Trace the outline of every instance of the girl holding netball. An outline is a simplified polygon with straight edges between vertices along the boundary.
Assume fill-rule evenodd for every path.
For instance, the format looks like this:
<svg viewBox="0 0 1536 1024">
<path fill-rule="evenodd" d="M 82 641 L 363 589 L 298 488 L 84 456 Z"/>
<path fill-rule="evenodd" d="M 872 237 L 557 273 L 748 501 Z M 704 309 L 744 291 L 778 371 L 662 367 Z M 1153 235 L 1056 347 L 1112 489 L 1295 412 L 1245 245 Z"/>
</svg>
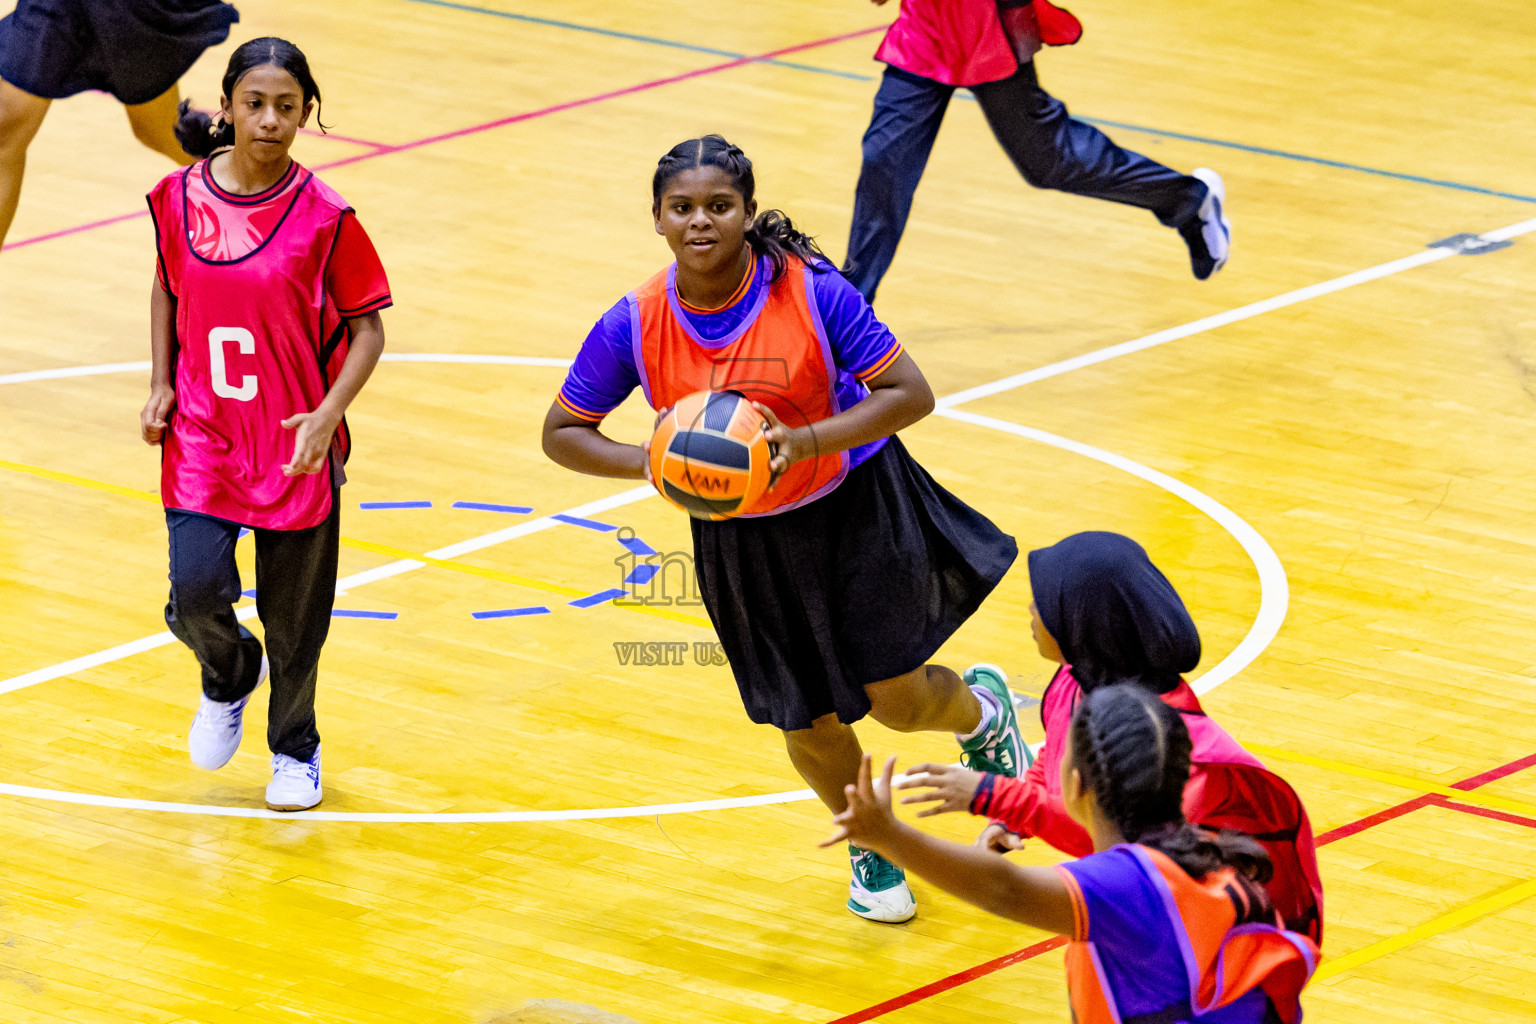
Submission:
<svg viewBox="0 0 1536 1024">
<path fill-rule="evenodd" d="M 152 383 L 140 422 L 144 441 L 162 446 L 162 490 L 170 541 L 170 598 L 164 614 L 171 631 L 194 651 L 202 670 L 202 699 L 188 738 L 193 763 L 212 771 L 228 762 L 240 744 L 246 700 L 271 673 L 268 737 L 273 771 L 265 802 L 276 811 L 308 809 L 321 801 L 320 744 L 313 710 L 319 658 L 330 622 L 337 573 L 340 487 L 351 442 L 343 414 L 369 378 L 385 343 L 379 311 L 391 304 L 388 283 L 372 244 L 344 199 L 292 159 L 288 149 L 321 100 L 305 56 L 286 40 L 261 37 L 236 49 L 224 76 L 220 113 L 213 119 L 183 108 L 177 132 L 188 152 L 206 159 L 165 178 L 148 197 L 157 232 L 158 274 L 151 295 Z M 238 624 L 232 606 L 242 590 L 233 551 L 242 526 L 255 533 L 257 608 L 265 628 L 265 646 Z"/>
<path fill-rule="evenodd" d="M 921 814 L 967 810 L 993 819 L 976 844 L 1001 852 L 1021 847 L 1025 837 L 1036 836 L 1067 853 L 1080 857 L 1093 850 L 1093 840 L 1066 807 L 1060 776 L 1073 715 L 1086 694 L 1121 681 L 1144 687 L 1178 713 L 1192 739 L 1192 768 L 1183 799 L 1184 818 L 1208 829 L 1232 829 L 1252 835 L 1266 850 L 1273 866 L 1267 894 L 1288 928 L 1322 941 L 1322 892 L 1310 822 L 1297 794 L 1205 714 L 1195 693 L 1181 676 L 1200 661 L 1200 636 L 1179 595 L 1137 542 L 1116 533 L 1084 532 L 1030 553 L 1032 631 L 1041 656 L 1060 665 L 1043 697 L 1041 716 L 1047 738 L 1040 756 L 1022 778 L 1006 778 L 948 765 L 918 765 L 901 786 L 927 791 L 904 799 L 908 803 L 938 803 Z"/>
<path fill-rule="evenodd" d="M 692 520 L 696 572 L 707 609 L 728 657 L 749 718 L 782 729 L 792 765 L 832 811 L 845 809 L 844 790 L 857 778 L 862 750 L 851 724 L 868 715 L 898 731 L 954 732 L 970 765 L 1003 775 L 1017 774 L 1025 754 L 1005 676 L 993 666 L 977 665 L 962 676 L 927 660 L 979 606 L 1017 557 L 1014 541 L 933 481 L 894 435 L 932 410 L 932 392 L 915 364 L 860 296 L 781 212 L 757 209 L 752 164 L 740 149 L 713 135 L 680 143 L 661 159 L 653 179 L 653 218 L 676 261 L 616 304 L 591 331 L 544 423 L 544 450 L 555 462 L 583 473 L 630 479 L 647 478 L 647 450 L 605 437 L 598 425 L 638 385 L 658 411 L 699 390 L 737 390 L 752 397 L 776 452 L 771 508 L 725 521 Z M 902 872 L 876 851 L 851 845 L 850 911 L 868 919 L 893 923 L 910 919 L 916 908 Z"/>
<path fill-rule="evenodd" d="M 895 819 L 890 803 L 894 756 L 886 762 L 880 781 L 872 784 L 870 758 L 864 756 L 857 785 L 847 787 L 848 809 L 833 818 L 840 831 L 823 845 L 847 840 L 868 847 L 952 893 L 992 913 L 1071 938 L 1065 961 L 1074 1024 L 1199 1021 L 1209 1024 L 1296 1024 L 1301 1018 L 1299 996 L 1319 962 L 1317 946 L 1305 936 L 1282 928 L 1262 886 L 1272 868 L 1264 849 L 1247 836 L 1199 830 L 1185 819 L 1180 808 L 1189 775 L 1192 741 L 1182 716 L 1142 685 L 1105 686 L 1087 695 L 1072 715 L 1060 768 L 1061 799 L 1069 815 L 1092 837 L 1090 855 L 1053 867 L 1023 867 L 983 850 L 937 839 Z"/>
</svg>

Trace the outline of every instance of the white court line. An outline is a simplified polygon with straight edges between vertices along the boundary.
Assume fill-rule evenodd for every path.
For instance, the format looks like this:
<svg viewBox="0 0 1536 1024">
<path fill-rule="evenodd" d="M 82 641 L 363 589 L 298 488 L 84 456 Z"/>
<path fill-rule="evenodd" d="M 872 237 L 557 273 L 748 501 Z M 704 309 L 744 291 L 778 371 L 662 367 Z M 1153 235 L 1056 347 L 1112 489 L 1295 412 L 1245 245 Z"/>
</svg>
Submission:
<svg viewBox="0 0 1536 1024">
<path fill-rule="evenodd" d="M 568 367 L 572 360 L 552 358 L 480 354 L 386 353 L 379 358 L 384 362 L 415 362 Z M 153 367 L 149 361 L 128 362 L 56 368 L 0 375 L 0 385 L 128 372 L 149 372 Z"/>
<path fill-rule="evenodd" d="M 1451 248 L 1432 249 L 1137 339 L 939 398 L 936 404 L 939 415 L 1007 432 L 1075 452 L 1129 472 L 1191 503 L 1231 532 L 1253 561 L 1261 577 L 1260 611 L 1244 640 L 1218 664 L 1191 684 L 1198 694 L 1206 694 L 1252 662 L 1277 634 L 1288 604 L 1288 588 L 1282 564 L 1262 536 L 1223 505 L 1182 482 L 1116 454 L 1006 421 L 953 410 L 956 405 L 1203 332 L 1457 255 Z M 379 815 L 312 812 L 279 815 L 324 820 L 421 821 L 484 821 L 568 820 L 601 817 L 636 816 L 768 804 L 810 798 L 809 790 L 753 797 L 629 808 L 534 812 L 492 812 L 488 815 Z M 257 809 L 142 801 L 0 784 L 0 793 L 103 806 L 248 817 L 280 816 Z M 0 384 L 149 368 L 147 362 L 83 367 L 0 376 Z M 530 357 L 449 356 L 441 361 L 503 363 L 510 365 L 568 365 L 567 361 L 536 361 Z M 1480 234 L 1488 241 L 1508 240 L 1536 230 L 1536 218 Z M 488 535 L 439 550 L 461 552 L 501 542 Z M 170 634 L 166 633 L 112 649 L 124 657 L 149 647 L 126 650 Z M 431 354 L 408 354 L 397 361 L 435 362 Z M 605 500 L 614 501 L 639 492 L 636 501 L 652 492 L 647 486 Z M 393 565 L 420 567 L 421 563 L 400 562 L 370 572 L 394 575 Z M 2 694 L 12 681 L 0 684 Z"/>
<path fill-rule="evenodd" d="M 175 637 L 168 630 L 5 680 L 0 682 L 0 695 L 5 694 L 122 659 L 175 642 Z M 532 520 L 427 552 L 429 558 L 450 559 L 516 538 L 540 532 L 563 524 L 551 515 Z M 410 559 L 401 559 L 339 579 L 337 583 L 338 592 L 426 567 L 426 563 Z M 586 517 L 639 501 L 656 493 L 649 484 L 565 510 L 562 514 L 575 517 Z M 237 610 L 237 619 L 244 621 L 256 615 L 256 606 L 250 605 Z"/>
<path fill-rule="evenodd" d="M 1445 247 L 1434 247 L 1412 255 L 1311 285 L 1136 339 L 1103 348 L 948 395 L 936 401 L 937 408 L 947 408 L 1014 389 L 1032 383 L 1208 331 L 1457 255 L 1455 250 Z M 1536 230 L 1536 218 L 1484 233 L 1480 237 L 1489 241 L 1507 240 Z"/>
<path fill-rule="evenodd" d="M 1158 486 L 1198 509 L 1231 533 L 1251 559 L 1259 575 L 1261 590 L 1259 612 L 1244 639 L 1219 662 L 1190 683 L 1197 695 L 1205 695 L 1252 663 L 1277 635 L 1287 613 L 1289 594 L 1287 577 L 1281 561 L 1267 541 L 1253 527 L 1217 500 L 1181 481 L 1117 454 L 1043 431 L 996 418 L 953 409 L 939 409 L 935 414 L 1026 438 L 1104 463 Z"/>
</svg>

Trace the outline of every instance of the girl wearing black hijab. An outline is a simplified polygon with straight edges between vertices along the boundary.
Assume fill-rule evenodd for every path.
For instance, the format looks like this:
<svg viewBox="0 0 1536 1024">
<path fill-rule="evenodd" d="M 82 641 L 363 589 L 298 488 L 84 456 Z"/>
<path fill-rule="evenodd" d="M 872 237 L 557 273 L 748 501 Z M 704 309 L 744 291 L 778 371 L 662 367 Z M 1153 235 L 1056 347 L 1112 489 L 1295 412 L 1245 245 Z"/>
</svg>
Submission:
<svg viewBox="0 0 1536 1024">
<path fill-rule="evenodd" d="M 1076 857 L 1093 852 L 1092 838 L 1069 816 L 1062 802 L 1060 763 L 1073 714 L 1085 693 L 1122 682 L 1149 688 L 1181 714 L 1193 741 L 1191 777 L 1183 795 L 1185 819 L 1211 830 L 1232 829 L 1253 835 L 1269 852 L 1276 873 L 1265 889 L 1288 927 L 1320 942 L 1322 894 L 1310 822 L 1296 793 L 1206 715 L 1183 675 L 1199 664 L 1201 649 L 1198 631 L 1177 592 L 1134 540 L 1112 532 L 1084 532 L 1030 553 L 1032 632 L 1041 656 L 1060 664 L 1042 699 L 1041 716 L 1047 737 L 1041 753 L 1024 777 L 1007 779 L 954 766 L 925 764 L 911 768 L 902 787 L 928 790 L 905 798 L 904 803 L 938 803 L 920 814 L 964 810 L 993 819 L 976 843 L 1001 853 L 1020 848 L 1033 835 Z"/>
</svg>

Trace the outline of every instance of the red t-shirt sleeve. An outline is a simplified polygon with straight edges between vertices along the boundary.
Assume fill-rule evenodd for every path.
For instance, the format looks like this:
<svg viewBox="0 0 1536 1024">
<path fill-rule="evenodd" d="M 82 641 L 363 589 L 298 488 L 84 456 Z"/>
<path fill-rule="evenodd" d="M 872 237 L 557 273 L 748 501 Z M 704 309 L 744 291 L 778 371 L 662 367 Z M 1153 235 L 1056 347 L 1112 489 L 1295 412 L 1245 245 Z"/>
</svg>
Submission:
<svg viewBox="0 0 1536 1024">
<path fill-rule="evenodd" d="M 1064 808 L 1050 799 L 1044 777 L 1043 760 L 1037 760 L 1023 776 L 1018 779 L 989 775 L 990 784 L 984 782 L 972 804 L 971 813 L 984 815 L 1022 837 L 1037 837 L 1057 849 L 1075 856 L 1085 856 L 1093 851 L 1092 841 L 1085 830 L 1070 817 Z"/>
<path fill-rule="evenodd" d="M 330 259 L 326 267 L 325 288 L 338 313 L 348 319 L 386 308 L 392 304 L 389 285 L 383 266 L 371 241 L 354 213 L 348 211 L 342 215 Z"/>
</svg>

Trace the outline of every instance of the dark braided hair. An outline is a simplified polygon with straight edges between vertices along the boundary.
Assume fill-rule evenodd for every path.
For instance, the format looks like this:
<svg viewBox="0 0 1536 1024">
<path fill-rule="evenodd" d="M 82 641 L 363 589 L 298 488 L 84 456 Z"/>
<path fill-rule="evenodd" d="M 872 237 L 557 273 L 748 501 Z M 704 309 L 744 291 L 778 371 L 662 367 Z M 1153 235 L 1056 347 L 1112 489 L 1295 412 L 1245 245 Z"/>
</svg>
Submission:
<svg viewBox="0 0 1536 1024">
<path fill-rule="evenodd" d="M 1128 683 L 1102 687 L 1084 696 L 1071 723 L 1073 763 L 1106 817 L 1117 826 L 1127 841 L 1160 850 L 1195 880 L 1225 865 L 1234 868 L 1241 877 L 1257 885 L 1245 887 L 1254 904 L 1267 908 L 1269 902 L 1258 887 L 1271 879 L 1274 870 L 1266 850 L 1252 838 L 1233 830 L 1209 831 L 1186 822 L 1182 811 L 1183 793 L 1190 774 L 1192 742 L 1181 716 L 1143 685 Z"/>
<path fill-rule="evenodd" d="M 744 203 L 752 203 L 755 192 L 755 181 L 751 162 L 741 149 L 716 133 L 678 143 L 659 160 L 653 179 L 653 209 L 658 210 L 664 190 L 680 172 L 707 166 L 718 167 L 729 176 L 733 188 L 742 196 Z M 768 257 L 773 267 L 772 280 L 776 282 L 784 275 L 791 257 L 798 258 L 818 273 L 833 269 L 828 258 L 811 237 L 798 230 L 782 211 L 771 209 L 759 213 L 744 235 L 755 255 Z"/>
<path fill-rule="evenodd" d="M 301 87 L 304 103 L 320 102 L 320 91 L 314 79 L 305 56 L 294 44 L 276 37 L 262 37 L 245 42 L 233 52 L 222 81 L 223 97 L 232 99 L 237 84 L 251 71 L 262 66 L 274 66 L 288 72 Z M 223 120 L 216 125 L 208 113 L 192 109 L 190 100 L 183 100 L 178 107 L 178 120 L 173 130 L 184 151 L 193 156 L 206 157 L 219 149 L 235 145 L 235 132 L 233 124 Z"/>
</svg>

